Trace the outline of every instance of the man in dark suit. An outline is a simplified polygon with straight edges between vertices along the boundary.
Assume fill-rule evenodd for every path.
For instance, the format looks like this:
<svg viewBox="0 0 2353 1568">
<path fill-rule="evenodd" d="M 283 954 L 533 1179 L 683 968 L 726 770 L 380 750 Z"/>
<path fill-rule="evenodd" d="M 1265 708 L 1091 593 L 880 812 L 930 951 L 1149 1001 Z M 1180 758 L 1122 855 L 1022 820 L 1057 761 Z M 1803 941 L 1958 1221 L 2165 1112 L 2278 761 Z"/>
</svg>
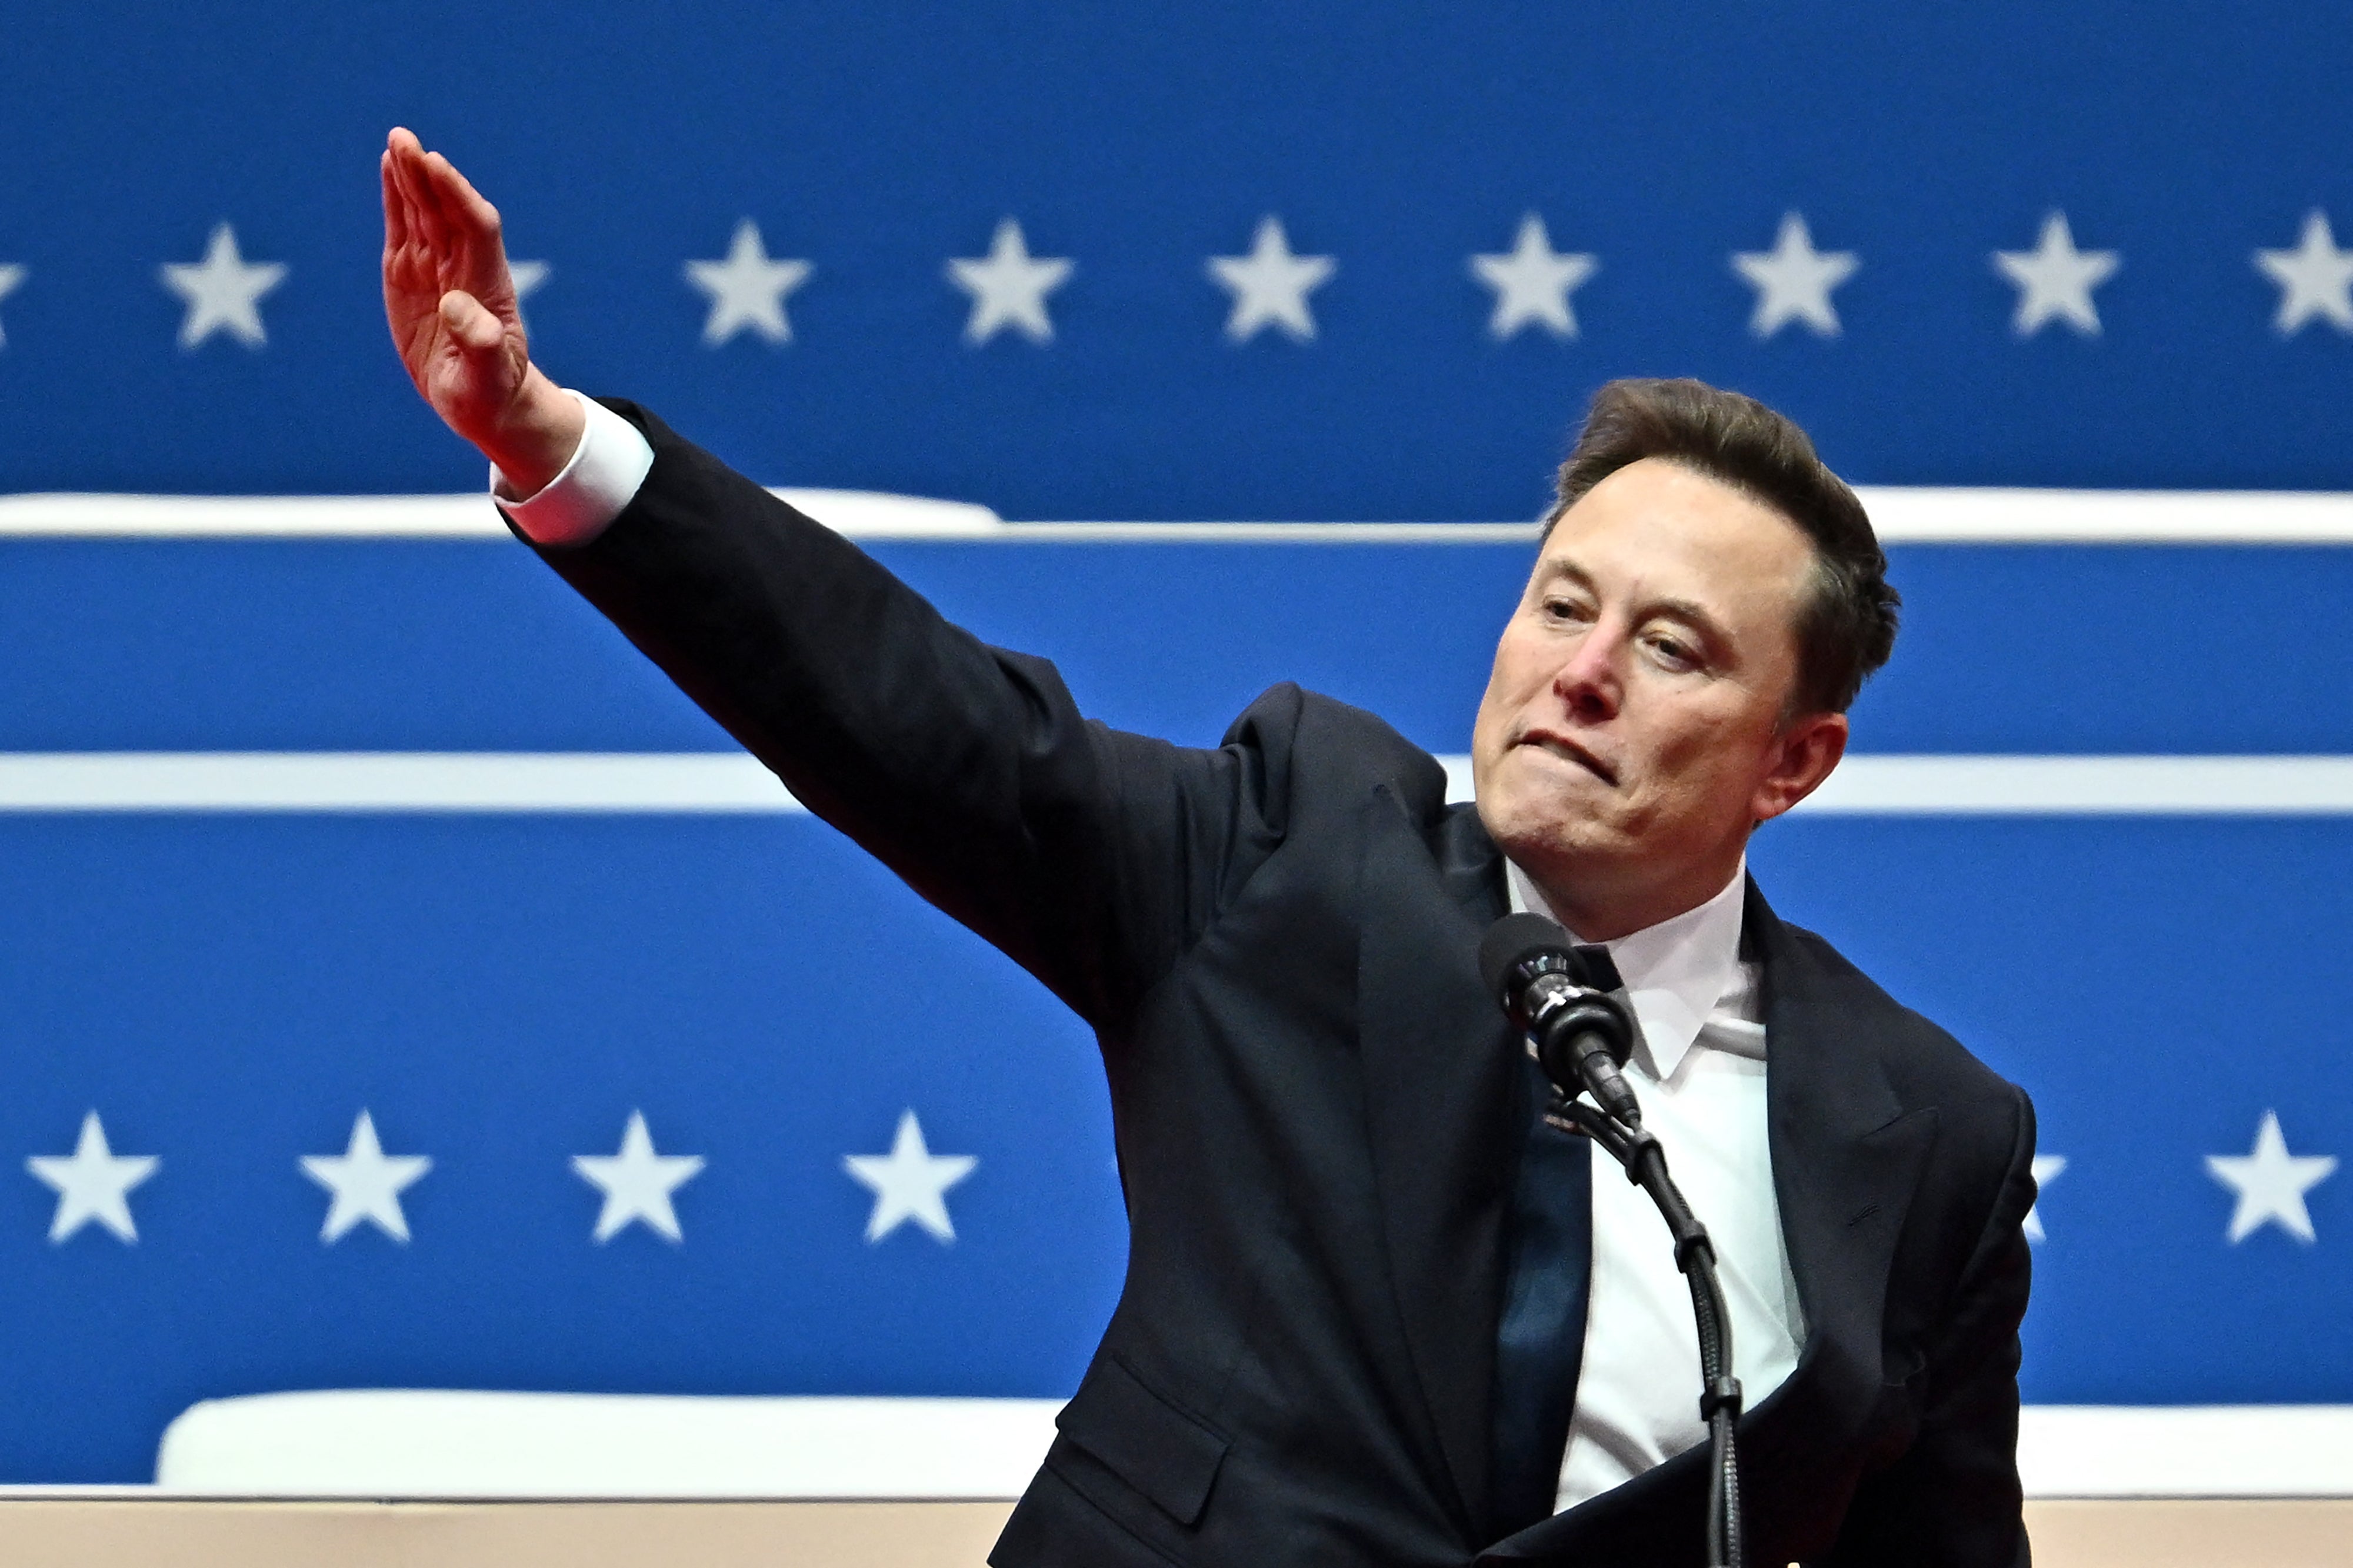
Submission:
<svg viewBox="0 0 2353 1568">
<path fill-rule="evenodd" d="M 807 804 L 1035 974 L 1096 1029 L 1108 1074 L 1132 1236 L 1127 1287 L 1051 1450 L 992 1556 L 998 1564 L 1669 1563 L 1700 1560 L 1706 1494 L 1687 1316 L 1661 1304 L 1667 1237 L 1538 1117 L 1527 1060 L 1474 971 L 1480 935 L 1510 907 L 1545 909 L 1619 963 L 1641 1036 L 1630 1075 L 1725 1258 L 1748 1409 L 1739 1423 L 1752 1563 L 2020 1564 L 2027 1559 L 2014 1456 L 2033 1120 L 2026 1097 L 1769 907 L 1744 872 L 1747 834 L 1815 788 L 1843 753 L 1846 704 L 1893 639 L 1894 601 L 1862 511 L 1787 420 L 1697 384 L 1616 384 L 1596 403 L 1525 596 L 1506 626 L 1474 732 L 1477 806 L 1449 805 L 1441 768 L 1374 716 L 1286 685 L 1261 696 L 1215 750 L 1185 749 L 1085 721 L 1049 664 L 980 645 L 857 551 L 627 404 L 597 405 L 558 389 L 530 364 L 492 212 L 447 163 L 397 132 L 385 158 L 386 308 L 406 363 L 432 406 L 489 456 L 512 526 Z"/>
</svg>

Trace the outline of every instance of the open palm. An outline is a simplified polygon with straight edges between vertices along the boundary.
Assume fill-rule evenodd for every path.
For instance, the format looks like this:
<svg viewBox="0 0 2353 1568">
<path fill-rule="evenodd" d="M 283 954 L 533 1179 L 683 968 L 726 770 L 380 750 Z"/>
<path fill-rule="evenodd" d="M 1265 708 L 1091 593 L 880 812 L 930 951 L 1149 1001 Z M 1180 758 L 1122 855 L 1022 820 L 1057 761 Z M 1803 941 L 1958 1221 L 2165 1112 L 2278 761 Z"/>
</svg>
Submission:
<svg viewBox="0 0 2353 1568">
<path fill-rule="evenodd" d="M 383 267 L 385 301 L 392 336 L 406 369 L 423 396 L 456 432 L 487 449 L 495 447 L 533 378 L 497 212 L 440 153 L 426 152 L 411 132 L 393 130 L 382 163 L 385 235 Z"/>
</svg>

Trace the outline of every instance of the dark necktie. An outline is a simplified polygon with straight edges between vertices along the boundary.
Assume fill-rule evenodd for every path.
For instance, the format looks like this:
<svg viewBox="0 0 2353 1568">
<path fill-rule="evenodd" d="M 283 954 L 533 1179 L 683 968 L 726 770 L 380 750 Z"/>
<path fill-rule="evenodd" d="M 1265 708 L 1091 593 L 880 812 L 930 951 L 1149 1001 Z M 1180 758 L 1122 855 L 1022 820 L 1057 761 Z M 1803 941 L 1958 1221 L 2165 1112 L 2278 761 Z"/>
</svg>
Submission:
<svg viewBox="0 0 2353 1568">
<path fill-rule="evenodd" d="M 1590 1142 L 1552 1128 L 1542 1118 L 1553 1088 L 1532 1058 L 1522 1058 L 1526 1130 L 1507 1230 L 1508 1265 L 1496 1362 L 1492 1524 L 1499 1539 L 1552 1516 L 1581 1363 L 1591 1265 Z M 1605 950 L 1580 947 L 1577 956 L 1588 966 L 1587 982 L 1614 991 L 1620 983 Z"/>
</svg>

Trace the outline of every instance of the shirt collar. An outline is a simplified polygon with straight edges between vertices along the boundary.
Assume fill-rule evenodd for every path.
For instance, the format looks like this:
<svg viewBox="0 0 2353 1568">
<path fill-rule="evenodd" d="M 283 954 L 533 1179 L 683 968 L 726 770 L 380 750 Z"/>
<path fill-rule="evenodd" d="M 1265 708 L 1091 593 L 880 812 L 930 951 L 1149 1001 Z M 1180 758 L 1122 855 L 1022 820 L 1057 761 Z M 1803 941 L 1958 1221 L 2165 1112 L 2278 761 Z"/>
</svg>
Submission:
<svg viewBox="0 0 2353 1568">
<path fill-rule="evenodd" d="M 1674 917 L 1604 943 L 1624 983 L 1623 993 L 1637 1026 L 1638 1041 L 1660 1080 L 1672 1077 L 1718 1003 L 1742 982 L 1738 947 L 1743 926 L 1746 856 L 1725 888 L 1706 901 Z M 1513 912 L 1534 911 L 1557 920 L 1541 891 L 1517 864 L 1506 858 L 1508 897 Z"/>
</svg>

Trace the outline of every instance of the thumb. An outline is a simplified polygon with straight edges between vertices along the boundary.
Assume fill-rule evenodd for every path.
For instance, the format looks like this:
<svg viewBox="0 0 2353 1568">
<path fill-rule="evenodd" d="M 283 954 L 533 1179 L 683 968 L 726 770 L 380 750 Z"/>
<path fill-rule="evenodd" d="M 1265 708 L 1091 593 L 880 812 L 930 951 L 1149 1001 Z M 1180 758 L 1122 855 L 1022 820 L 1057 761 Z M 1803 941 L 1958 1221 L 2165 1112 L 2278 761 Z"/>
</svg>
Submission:
<svg viewBox="0 0 2353 1568">
<path fill-rule="evenodd" d="M 498 348 L 502 343 L 505 330 L 496 316 L 468 292 L 452 289 L 444 294 L 439 302 L 439 313 L 449 332 L 470 357 L 481 355 Z"/>
</svg>

